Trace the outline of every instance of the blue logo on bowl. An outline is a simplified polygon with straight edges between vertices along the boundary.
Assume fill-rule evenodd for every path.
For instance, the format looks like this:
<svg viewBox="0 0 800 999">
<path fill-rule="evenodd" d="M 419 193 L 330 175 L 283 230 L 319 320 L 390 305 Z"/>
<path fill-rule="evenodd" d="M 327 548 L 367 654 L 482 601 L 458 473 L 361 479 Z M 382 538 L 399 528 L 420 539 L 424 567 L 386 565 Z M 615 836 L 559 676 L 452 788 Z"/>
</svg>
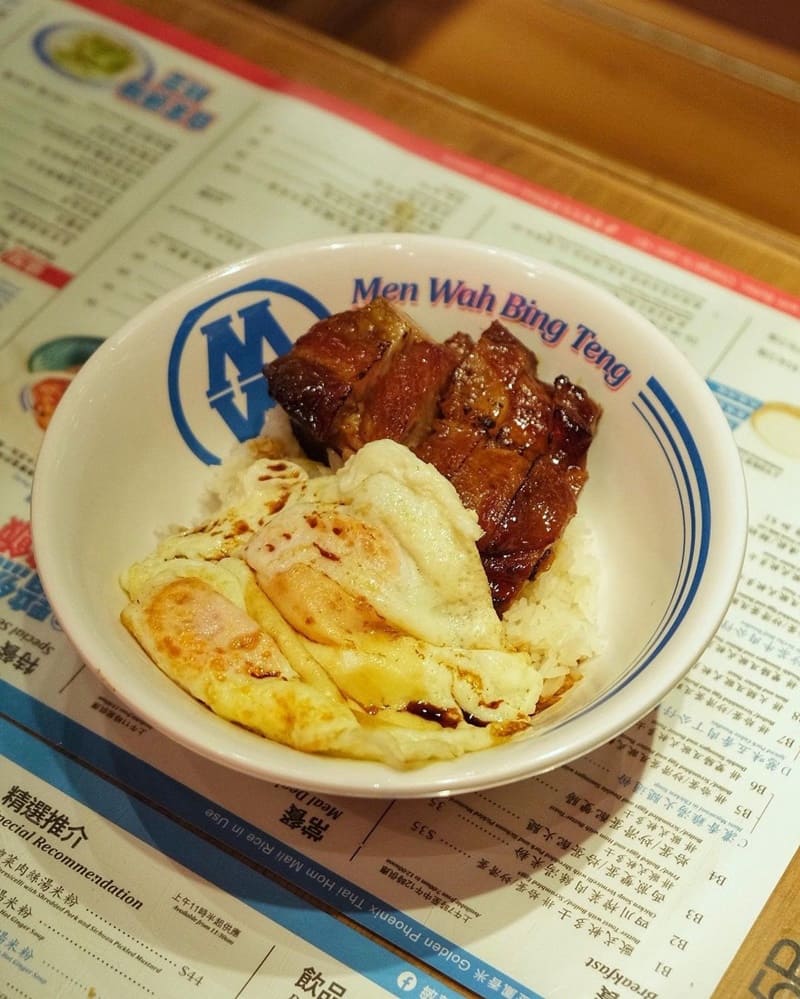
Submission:
<svg viewBox="0 0 800 999">
<path fill-rule="evenodd" d="M 287 351 L 293 342 L 285 330 L 305 331 L 312 323 L 329 315 L 329 310 L 306 290 L 280 280 L 261 278 L 234 288 L 199 305 L 186 314 L 176 333 L 168 363 L 168 390 L 171 409 L 178 430 L 191 451 L 206 464 L 218 464 L 222 459 L 192 426 L 198 422 L 198 410 L 213 410 L 233 437 L 240 442 L 256 436 L 261 430 L 267 410 L 273 405 L 263 373 L 264 366 L 271 358 Z M 185 378 L 186 358 L 193 353 L 200 353 L 191 369 L 206 371 L 206 385 L 199 386 Z"/>
</svg>

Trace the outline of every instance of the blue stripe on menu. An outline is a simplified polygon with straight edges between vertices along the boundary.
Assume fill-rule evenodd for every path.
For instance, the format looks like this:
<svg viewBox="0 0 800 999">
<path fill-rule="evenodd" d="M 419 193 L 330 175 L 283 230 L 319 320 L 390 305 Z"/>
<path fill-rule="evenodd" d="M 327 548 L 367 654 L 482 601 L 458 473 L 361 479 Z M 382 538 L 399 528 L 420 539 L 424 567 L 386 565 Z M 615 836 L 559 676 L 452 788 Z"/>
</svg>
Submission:
<svg viewBox="0 0 800 999">
<path fill-rule="evenodd" d="M 407 994 L 397 986 L 398 979 L 412 971 L 412 966 L 323 911 L 309 906 L 290 892 L 156 811 L 78 764 L 54 752 L 51 747 L 0 718 L 0 743 L 7 758 L 107 819 L 242 902 L 372 981 L 392 995 Z M 420 983 L 426 977 L 414 966 L 413 972 Z M 438 988 L 434 979 L 427 979 L 432 988 Z"/>
<path fill-rule="evenodd" d="M 476 996 L 494 999 L 504 991 L 521 999 L 545 999 L 540 994 L 479 959 L 409 915 L 386 904 L 380 898 L 294 850 L 256 826 L 230 812 L 232 823 L 245 828 L 243 834 L 235 834 L 209 819 L 207 812 L 219 812 L 222 807 L 0 678 L 0 711 L 60 746 L 155 803 L 168 800 L 173 814 L 272 873 L 286 878 L 286 856 L 291 854 L 303 861 L 301 870 L 293 870 L 292 884 L 328 905 L 337 907 L 347 917 L 470 990 Z M 252 870 L 136 800 L 0 719 L 0 749 L 3 754 L 123 828 L 288 929 L 397 996 L 419 996 L 425 976 L 416 966 L 412 969 L 420 985 L 412 992 L 397 985 L 397 976 L 411 967 L 327 914 L 304 904 L 278 885 L 274 885 L 274 899 L 260 904 L 252 899 Z M 441 995 L 441 985 L 431 978 L 432 995 Z M 142 821 L 136 810 L 147 809 L 147 821 Z M 19 753 L 25 755 L 33 765 L 18 760 Z M 151 835 L 157 821 L 159 835 Z"/>
</svg>

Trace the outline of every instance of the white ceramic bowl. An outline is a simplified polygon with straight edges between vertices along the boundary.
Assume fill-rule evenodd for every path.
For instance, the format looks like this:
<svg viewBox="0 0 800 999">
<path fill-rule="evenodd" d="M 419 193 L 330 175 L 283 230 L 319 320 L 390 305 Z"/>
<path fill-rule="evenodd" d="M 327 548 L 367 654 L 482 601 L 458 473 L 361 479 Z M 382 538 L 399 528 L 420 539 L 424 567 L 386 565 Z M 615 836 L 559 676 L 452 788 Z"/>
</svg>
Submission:
<svg viewBox="0 0 800 999">
<path fill-rule="evenodd" d="M 741 567 L 746 531 L 746 498 L 738 453 L 719 407 L 702 380 L 664 335 L 613 296 L 550 265 L 496 248 L 435 237 L 385 234 L 302 244 L 259 254 L 181 287 L 145 309 L 91 356 L 64 397 L 44 439 L 33 487 L 33 527 L 37 562 L 46 593 L 66 633 L 99 678 L 140 716 L 195 752 L 254 776 L 324 792 L 366 796 L 429 796 L 503 784 L 546 771 L 592 750 L 630 726 L 656 705 L 700 656 L 726 612 Z M 581 511 L 592 526 L 605 570 L 600 612 L 608 649 L 587 669 L 585 678 L 525 736 L 496 748 L 404 773 L 373 763 L 314 757 L 270 742 L 216 717 L 173 684 L 148 660 L 118 621 L 125 598 L 117 582 L 121 570 L 153 549 L 157 531 L 197 515 L 213 464 L 229 452 L 237 439 L 258 433 L 268 401 L 261 366 L 321 316 L 349 307 L 377 290 L 392 297 L 432 335 L 445 339 L 459 328 L 476 335 L 497 317 L 537 353 L 543 378 L 563 373 L 584 386 L 603 407 L 602 423 L 589 457 L 590 479 L 581 497 Z"/>
</svg>

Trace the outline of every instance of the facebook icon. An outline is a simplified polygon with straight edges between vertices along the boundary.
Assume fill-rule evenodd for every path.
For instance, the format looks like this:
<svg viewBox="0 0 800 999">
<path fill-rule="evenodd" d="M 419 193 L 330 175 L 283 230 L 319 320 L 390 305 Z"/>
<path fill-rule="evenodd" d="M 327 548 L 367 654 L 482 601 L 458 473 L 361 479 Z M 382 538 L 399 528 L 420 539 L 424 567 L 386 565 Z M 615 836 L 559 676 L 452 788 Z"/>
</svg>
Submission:
<svg viewBox="0 0 800 999">
<path fill-rule="evenodd" d="M 417 977 L 412 971 L 405 971 L 400 974 L 397 979 L 397 984 L 401 991 L 408 992 L 412 991 L 415 987 L 417 983 Z"/>
</svg>

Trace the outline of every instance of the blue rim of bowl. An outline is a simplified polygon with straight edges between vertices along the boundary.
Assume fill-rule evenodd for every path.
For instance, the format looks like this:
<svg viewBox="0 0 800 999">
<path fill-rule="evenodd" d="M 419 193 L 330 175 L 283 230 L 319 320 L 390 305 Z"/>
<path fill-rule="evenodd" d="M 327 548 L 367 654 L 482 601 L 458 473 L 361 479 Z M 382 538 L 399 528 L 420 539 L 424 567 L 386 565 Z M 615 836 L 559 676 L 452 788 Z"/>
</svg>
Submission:
<svg viewBox="0 0 800 999">
<path fill-rule="evenodd" d="M 682 552 L 670 600 L 658 625 L 646 641 L 623 676 L 583 710 L 554 726 L 554 731 L 570 721 L 596 710 L 617 693 L 626 687 L 653 662 L 667 645 L 692 607 L 707 566 L 711 541 L 712 507 L 708 480 L 698 447 L 685 419 L 667 391 L 655 376 L 651 376 L 631 405 L 646 425 L 669 468 L 679 503 L 682 528 Z"/>
</svg>

